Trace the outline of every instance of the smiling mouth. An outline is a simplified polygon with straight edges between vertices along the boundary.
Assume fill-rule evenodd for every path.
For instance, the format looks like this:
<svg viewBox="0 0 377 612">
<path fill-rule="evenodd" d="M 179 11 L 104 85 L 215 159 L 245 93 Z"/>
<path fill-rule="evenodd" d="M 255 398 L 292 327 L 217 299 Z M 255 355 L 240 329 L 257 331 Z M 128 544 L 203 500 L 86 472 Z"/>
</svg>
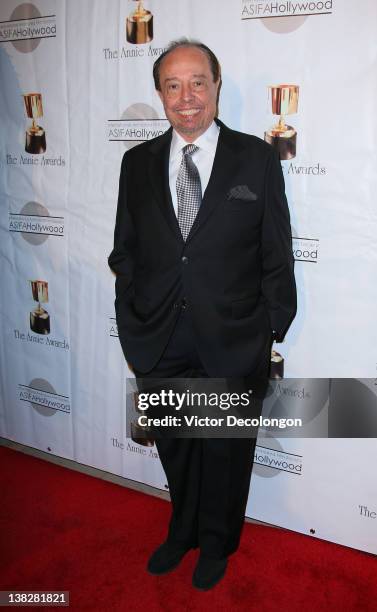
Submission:
<svg viewBox="0 0 377 612">
<path fill-rule="evenodd" d="M 177 112 L 181 115 L 187 117 L 193 116 L 199 113 L 200 111 L 200 109 L 188 109 L 186 110 L 178 110 Z"/>
</svg>

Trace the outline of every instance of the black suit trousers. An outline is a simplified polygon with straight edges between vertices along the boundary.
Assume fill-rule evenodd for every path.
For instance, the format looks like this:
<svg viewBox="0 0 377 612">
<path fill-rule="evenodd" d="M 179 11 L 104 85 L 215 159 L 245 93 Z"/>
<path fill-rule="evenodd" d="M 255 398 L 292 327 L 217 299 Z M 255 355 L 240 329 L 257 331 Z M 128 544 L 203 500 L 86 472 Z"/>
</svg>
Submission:
<svg viewBox="0 0 377 612">
<path fill-rule="evenodd" d="M 180 548 L 200 548 L 202 554 L 209 558 L 220 559 L 226 557 L 237 550 L 243 526 L 248 495 L 256 440 L 247 438 L 177 438 L 171 439 L 164 438 L 156 440 L 156 444 L 169 487 L 172 505 L 172 512 L 167 539 L 174 546 Z M 208 377 L 197 351 L 189 310 L 182 310 L 162 356 L 155 367 L 147 373 L 135 371 L 138 385 L 142 385 L 142 378 L 187 378 Z M 267 387 L 271 342 L 266 345 L 266 351 L 261 360 L 259 370 L 256 374 L 260 380 L 265 380 Z"/>
</svg>

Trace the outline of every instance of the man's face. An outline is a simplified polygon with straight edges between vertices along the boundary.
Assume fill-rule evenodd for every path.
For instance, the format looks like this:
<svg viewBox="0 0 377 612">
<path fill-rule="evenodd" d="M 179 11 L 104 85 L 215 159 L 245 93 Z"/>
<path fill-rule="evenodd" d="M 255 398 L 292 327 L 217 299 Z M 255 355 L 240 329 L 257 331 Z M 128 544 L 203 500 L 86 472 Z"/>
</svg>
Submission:
<svg viewBox="0 0 377 612">
<path fill-rule="evenodd" d="M 163 104 L 166 116 L 174 129 L 188 142 L 192 142 L 205 132 L 214 119 L 216 112 L 217 94 L 219 82 L 214 82 L 208 58 L 204 52 L 194 47 L 180 47 L 167 55 L 160 66 L 160 85 L 161 89 L 158 93 Z"/>
</svg>

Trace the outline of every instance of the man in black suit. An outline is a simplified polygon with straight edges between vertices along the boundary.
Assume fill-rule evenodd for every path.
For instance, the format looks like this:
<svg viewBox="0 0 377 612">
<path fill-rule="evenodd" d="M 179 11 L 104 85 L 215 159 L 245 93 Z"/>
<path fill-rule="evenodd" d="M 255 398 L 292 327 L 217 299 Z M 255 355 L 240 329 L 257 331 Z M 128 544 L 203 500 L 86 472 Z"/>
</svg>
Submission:
<svg viewBox="0 0 377 612">
<path fill-rule="evenodd" d="M 123 351 L 137 378 L 198 377 L 254 378 L 267 381 L 272 341 L 282 340 L 296 312 L 296 296 L 289 215 L 280 163 L 275 151 L 263 141 L 253 136 L 231 130 L 216 118 L 221 75 L 219 63 L 210 49 L 200 43 L 183 40 L 172 43 L 155 63 L 153 72 L 156 87 L 171 127 L 165 134 L 126 152 L 122 162 L 113 250 L 108 263 L 116 274 L 116 311 L 119 336 Z M 193 586 L 203 590 L 212 588 L 225 574 L 228 556 L 237 550 L 243 523 L 250 482 L 255 439 L 160 439 L 156 443 L 169 486 L 173 508 L 167 540 L 154 552 L 147 565 L 151 574 L 164 574 L 177 566 L 188 549 L 200 547 L 200 555 L 193 577 Z"/>
</svg>

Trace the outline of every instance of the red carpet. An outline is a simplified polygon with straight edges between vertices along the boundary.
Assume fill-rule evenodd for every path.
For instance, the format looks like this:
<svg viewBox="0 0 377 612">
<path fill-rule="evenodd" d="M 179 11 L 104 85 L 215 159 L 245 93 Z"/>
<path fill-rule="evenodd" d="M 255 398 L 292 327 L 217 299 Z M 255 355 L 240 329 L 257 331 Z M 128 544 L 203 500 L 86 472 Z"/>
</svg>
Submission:
<svg viewBox="0 0 377 612">
<path fill-rule="evenodd" d="M 0 447 L 1 472 L 0 481 L 2 502 L 0 506 L 1 541 L 0 546 L 0 590 L 70 590 L 70 610 L 164 611 L 231 610 L 270 612 L 280 610 L 292 612 L 329 611 L 377 611 L 377 562 L 374 556 L 283 530 L 246 524 L 240 549 L 230 560 L 226 576 L 213 591 L 202 593 L 191 588 L 191 576 L 198 553 L 191 550 L 177 570 L 167 576 L 153 577 L 144 572 L 146 561 L 151 551 L 164 539 L 166 526 L 170 513 L 170 503 L 4 448 Z"/>
</svg>

